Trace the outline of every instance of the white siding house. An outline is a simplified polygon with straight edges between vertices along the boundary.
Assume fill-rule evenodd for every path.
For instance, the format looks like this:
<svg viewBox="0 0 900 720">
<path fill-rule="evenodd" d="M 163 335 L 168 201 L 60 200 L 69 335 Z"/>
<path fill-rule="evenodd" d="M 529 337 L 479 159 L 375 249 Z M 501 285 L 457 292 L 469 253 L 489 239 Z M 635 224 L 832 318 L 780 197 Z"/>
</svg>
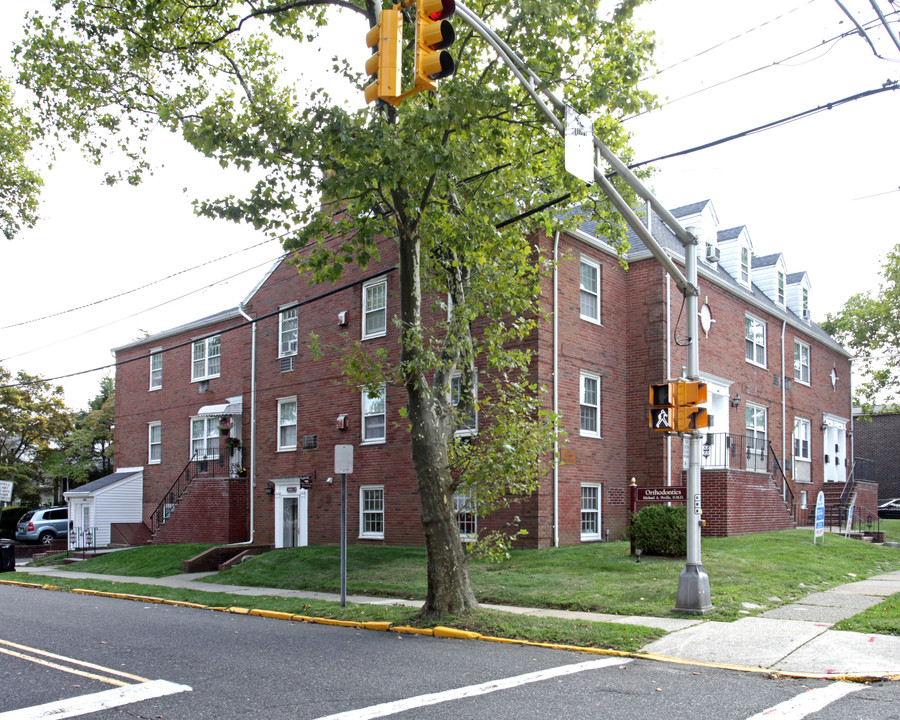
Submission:
<svg viewBox="0 0 900 720">
<path fill-rule="evenodd" d="M 115 523 L 140 523 L 142 519 L 143 467 L 123 469 L 63 494 L 69 507 L 69 545 L 71 549 L 86 547 L 107 547 L 111 541 L 111 525 Z"/>
</svg>

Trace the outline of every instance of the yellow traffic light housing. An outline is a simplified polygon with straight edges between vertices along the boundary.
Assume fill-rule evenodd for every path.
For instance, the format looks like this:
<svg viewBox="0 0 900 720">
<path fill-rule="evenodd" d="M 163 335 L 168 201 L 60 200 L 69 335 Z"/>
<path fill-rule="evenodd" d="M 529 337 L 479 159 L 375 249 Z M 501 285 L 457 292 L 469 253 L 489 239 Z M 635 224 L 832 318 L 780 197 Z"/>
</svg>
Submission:
<svg viewBox="0 0 900 720">
<path fill-rule="evenodd" d="M 417 90 L 436 90 L 437 80 L 450 76 L 455 72 L 455 63 L 451 55 L 445 50 L 455 42 L 455 31 L 447 18 L 452 17 L 455 12 L 455 0 L 416 0 L 416 41 L 415 64 L 415 86 Z"/>
<path fill-rule="evenodd" d="M 649 427 L 658 432 L 674 432 L 677 401 L 676 387 L 677 383 L 673 382 L 658 384 L 650 384 L 649 389 L 649 401 L 650 405 L 649 420 Z"/>
<path fill-rule="evenodd" d="M 364 94 L 367 104 L 379 99 L 398 105 L 401 83 L 402 16 L 399 5 L 394 9 L 386 9 L 382 10 L 377 24 L 367 32 L 366 41 L 368 47 L 378 47 L 377 51 L 366 61 L 365 68 L 367 74 L 375 76 L 377 80 L 365 88 Z"/>
</svg>

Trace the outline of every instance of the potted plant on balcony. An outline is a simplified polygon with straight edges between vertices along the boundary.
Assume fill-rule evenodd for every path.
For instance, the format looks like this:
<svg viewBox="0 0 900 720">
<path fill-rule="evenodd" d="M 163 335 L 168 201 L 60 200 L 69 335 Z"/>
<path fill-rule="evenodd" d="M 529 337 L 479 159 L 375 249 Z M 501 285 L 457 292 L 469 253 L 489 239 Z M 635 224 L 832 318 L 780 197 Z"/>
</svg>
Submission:
<svg viewBox="0 0 900 720">
<path fill-rule="evenodd" d="M 239 438 L 229 437 L 226 441 L 225 445 L 227 449 L 230 456 L 233 456 L 235 452 L 241 449 L 241 442 Z"/>
<path fill-rule="evenodd" d="M 239 478 L 246 478 L 248 475 L 248 471 L 245 467 L 238 465 L 232 465 L 232 471 L 235 476 Z"/>
<path fill-rule="evenodd" d="M 233 426 L 233 419 L 229 416 L 224 416 L 219 419 L 218 427 L 222 435 L 229 435 Z"/>
</svg>

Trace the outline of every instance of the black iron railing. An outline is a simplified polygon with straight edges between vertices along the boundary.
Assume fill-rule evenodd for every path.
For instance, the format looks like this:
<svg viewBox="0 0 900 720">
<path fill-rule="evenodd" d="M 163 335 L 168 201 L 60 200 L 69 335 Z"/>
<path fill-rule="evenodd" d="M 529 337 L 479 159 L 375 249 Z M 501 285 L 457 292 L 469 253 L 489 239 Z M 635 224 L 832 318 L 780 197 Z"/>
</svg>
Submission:
<svg viewBox="0 0 900 720">
<path fill-rule="evenodd" d="M 746 470 L 771 473 L 769 446 L 765 438 L 736 435 L 725 433 L 710 433 L 705 436 L 701 449 L 701 469 L 727 469 Z"/>
<path fill-rule="evenodd" d="M 221 456 L 215 449 L 196 453 L 187 464 L 151 515 L 149 521 L 150 530 L 154 535 L 166 521 L 177 503 L 194 478 L 200 475 L 207 475 L 215 477 L 229 475 L 232 470 L 230 460 L 227 456 Z"/>
</svg>

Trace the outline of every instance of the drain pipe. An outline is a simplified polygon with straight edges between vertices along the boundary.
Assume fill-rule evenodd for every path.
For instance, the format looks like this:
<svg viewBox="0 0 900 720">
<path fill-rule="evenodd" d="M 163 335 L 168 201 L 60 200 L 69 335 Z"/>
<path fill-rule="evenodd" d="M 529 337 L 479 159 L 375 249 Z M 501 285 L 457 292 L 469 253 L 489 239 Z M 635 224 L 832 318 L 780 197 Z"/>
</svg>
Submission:
<svg viewBox="0 0 900 720">
<path fill-rule="evenodd" d="M 558 426 L 559 397 L 558 390 L 558 281 L 558 253 L 560 232 L 556 231 L 554 240 L 553 298 L 553 403 L 554 423 Z M 554 440 L 553 485 L 553 547 L 559 547 L 559 443 L 557 434 Z"/>
<path fill-rule="evenodd" d="M 249 486 L 249 512 L 250 516 L 249 535 L 249 540 L 241 543 L 235 543 L 236 545 L 253 544 L 255 537 L 254 504 L 256 479 L 255 471 L 256 429 L 256 363 L 257 341 L 257 322 L 245 312 L 242 303 L 237 308 L 244 318 L 252 323 L 251 328 L 251 386 L 250 409 L 250 441 Z"/>
<path fill-rule="evenodd" d="M 786 378 L 785 374 L 786 352 L 785 346 L 786 320 L 783 320 L 781 334 L 781 439 L 781 455 L 782 481 L 783 485 L 782 490 L 782 496 L 785 501 L 787 498 L 787 479 L 783 472 L 785 466 L 786 450 L 785 442 L 786 440 Z"/>
</svg>

